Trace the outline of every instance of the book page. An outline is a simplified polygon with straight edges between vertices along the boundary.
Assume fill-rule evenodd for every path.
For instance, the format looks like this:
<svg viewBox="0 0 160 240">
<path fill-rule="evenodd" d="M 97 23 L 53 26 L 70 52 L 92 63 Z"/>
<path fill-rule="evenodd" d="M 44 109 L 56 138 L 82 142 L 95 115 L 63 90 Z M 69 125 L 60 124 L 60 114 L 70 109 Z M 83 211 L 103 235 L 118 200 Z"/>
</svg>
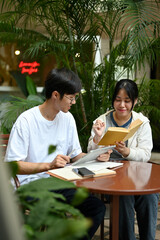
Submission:
<svg viewBox="0 0 160 240">
<path fill-rule="evenodd" d="M 140 126 L 143 122 L 139 119 L 138 119 L 134 121 L 130 124 L 129 129 L 135 128 L 136 126 Z"/>
<path fill-rule="evenodd" d="M 49 169 L 48 173 L 53 176 L 58 177 L 65 180 L 74 180 L 83 179 L 83 177 L 79 175 L 78 175 L 72 171 L 72 167 L 63 167 L 65 168 L 61 168 L 50 170 Z"/>
<path fill-rule="evenodd" d="M 138 119 L 133 122 L 131 124 L 129 128 L 129 132 L 123 140 L 124 141 L 129 140 L 127 139 L 131 138 L 141 125 L 143 122 L 139 119 Z"/>
</svg>

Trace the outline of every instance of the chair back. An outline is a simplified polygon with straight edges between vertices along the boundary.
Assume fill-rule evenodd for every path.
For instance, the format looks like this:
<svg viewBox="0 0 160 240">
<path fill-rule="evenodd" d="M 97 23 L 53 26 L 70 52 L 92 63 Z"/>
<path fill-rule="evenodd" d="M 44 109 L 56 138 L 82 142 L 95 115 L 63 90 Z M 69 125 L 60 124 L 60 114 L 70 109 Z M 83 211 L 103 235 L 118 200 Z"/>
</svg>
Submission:
<svg viewBox="0 0 160 240">
<path fill-rule="evenodd" d="M 1 151 L 3 158 L 5 155 L 7 146 L 9 138 L 9 134 L 0 134 L 0 151 Z"/>
</svg>

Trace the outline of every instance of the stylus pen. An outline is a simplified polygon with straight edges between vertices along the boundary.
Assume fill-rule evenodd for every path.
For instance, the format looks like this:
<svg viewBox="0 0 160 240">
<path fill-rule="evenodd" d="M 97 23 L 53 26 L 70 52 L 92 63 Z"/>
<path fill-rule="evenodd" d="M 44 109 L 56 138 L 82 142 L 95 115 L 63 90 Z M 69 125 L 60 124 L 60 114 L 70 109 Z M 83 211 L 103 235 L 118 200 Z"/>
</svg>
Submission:
<svg viewBox="0 0 160 240">
<path fill-rule="evenodd" d="M 74 149 L 67 155 L 70 157 L 76 149 Z"/>
</svg>

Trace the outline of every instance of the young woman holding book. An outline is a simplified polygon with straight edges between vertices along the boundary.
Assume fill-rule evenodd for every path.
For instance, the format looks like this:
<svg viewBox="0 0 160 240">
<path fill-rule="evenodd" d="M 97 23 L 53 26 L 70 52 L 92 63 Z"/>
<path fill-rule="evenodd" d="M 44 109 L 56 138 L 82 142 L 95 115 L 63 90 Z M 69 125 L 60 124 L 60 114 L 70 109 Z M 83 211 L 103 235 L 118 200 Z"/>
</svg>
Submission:
<svg viewBox="0 0 160 240">
<path fill-rule="evenodd" d="M 95 149 L 99 147 L 98 143 L 104 135 L 108 128 L 109 127 L 119 127 L 128 128 L 133 120 L 140 119 L 143 123 L 132 137 L 125 142 L 116 142 L 116 150 L 118 151 L 111 154 L 111 158 L 118 159 L 124 159 L 132 161 L 140 161 L 147 162 L 150 158 L 153 145 L 152 140 L 152 134 L 149 119 L 141 113 L 136 113 L 133 109 L 137 102 L 138 96 L 138 89 L 136 84 L 134 81 L 127 79 L 121 79 L 116 85 L 112 100 L 113 110 L 107 112 L 99 117 L 93 122 L 93 126 L 91 131 L 91 135 L 89 139 L 88 147 L 88 151 Z M 119 240 L 134 240 L 136 239 L 134 231 L 134 222 L 135 212 L 136 212 L 140 238 L 142 240 L 155 240 L 157 216 L 158 202 L 159 194 L 149 194 L 151 195 L 127 196 L 120 196 L 119 229 Z M 109 200 L 109 196 L 105 196 Z"/>
</svg>

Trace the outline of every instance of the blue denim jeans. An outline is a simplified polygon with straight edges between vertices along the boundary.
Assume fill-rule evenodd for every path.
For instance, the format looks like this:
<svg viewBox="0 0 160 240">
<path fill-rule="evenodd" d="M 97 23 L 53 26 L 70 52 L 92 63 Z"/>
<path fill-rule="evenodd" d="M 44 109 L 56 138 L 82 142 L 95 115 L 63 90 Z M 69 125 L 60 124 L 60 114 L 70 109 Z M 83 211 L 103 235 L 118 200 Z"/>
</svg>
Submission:
<svg viewBox="0 0 160 240">
<path fill-rule="evenodd" d="M 90 194 L 84 201 L 83 203 L 76 207 L 76 208 L 80 210 L 80 211 L 86 218 L 90 218 L 92 221 L 92 225 L 88 232 L 88 236 L 84 237 L 83 240 L 87 240 L 92 239 L 92 238 L 100 225 L 102 222 L 104 218 L 106 208 L 104 204 L 101 200 L 94 196 Z M 68 203 L 70 203 L 75 193 L 75 189 L 66 189 L 62 190 L 54 191 L 61 194 L 66 198 L 66 199 Z"/>
<path fill-rule="evenodd" d="M 151 194 L 147 195 L 127 196 L 120 196 L 119 205 L 119 240 L 136 240 L 134 229 L 134 225 L 135 215 L 136 214 L 137 221 L 138 225 L 140 240 L 155 240 L 156 228 L 157 219 L 158 205 L 159 194 Z M 106 196 L 107 200 L 109 200 L 109 196 Z"/>
<path fill-rule="evenodd" d="M 119 234 L 119 240 L 135 240 L 134 227 L 134 221 L 135 211 L 136 213 L 137 221 L 139 230 L 140 240 L 155 240 L 156 228 L 157 219 L 158 205 L 159 194 L 151 194 L 149 195 L 127 196 L 121 196 L 120 198 L 119 225 L 120 223 L 119 228 L 120 229 Z"/>
</svg>

